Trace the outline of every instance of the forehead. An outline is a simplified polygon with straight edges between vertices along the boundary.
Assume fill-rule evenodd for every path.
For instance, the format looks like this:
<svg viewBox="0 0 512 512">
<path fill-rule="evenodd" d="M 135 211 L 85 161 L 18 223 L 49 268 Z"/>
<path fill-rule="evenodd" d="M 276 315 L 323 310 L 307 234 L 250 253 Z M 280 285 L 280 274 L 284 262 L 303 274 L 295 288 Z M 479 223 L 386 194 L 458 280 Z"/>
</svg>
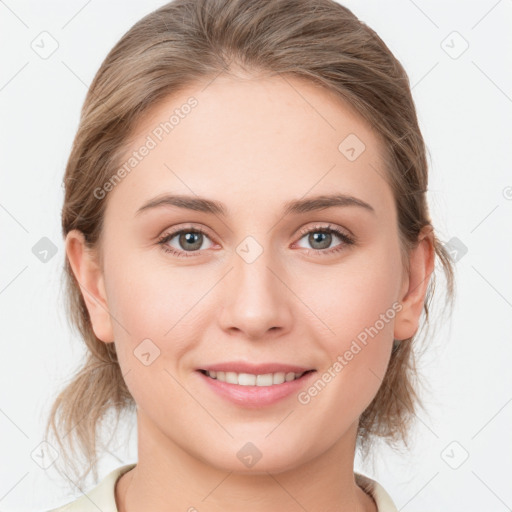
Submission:
<svg viewBox="0 0 512 512">
<path fill-rule="evenodd" d="M 249 199 L 254 207 L 270 208 L 283 202 L 310 194 L 327 194 L 335 191 L 353 195 L 373 204 L 376 211 L 381 214 L 392 206 L 393 199 L 385 178 L 382 141 L 365 120 L 347 103 L 332 92 L 320 86 L 296 77 L 236 78 L 220 75 L 212 81 L 193 85 L 170 96 L 148 111 L 136 127 L 120 164 L 130 171 L 109 195 L 109 202 L 130 205 L 132 216 L 143 201 L 164 193 L 194 194 L 214 198 L 236 209 L 247 207 Z"/>
</svg>

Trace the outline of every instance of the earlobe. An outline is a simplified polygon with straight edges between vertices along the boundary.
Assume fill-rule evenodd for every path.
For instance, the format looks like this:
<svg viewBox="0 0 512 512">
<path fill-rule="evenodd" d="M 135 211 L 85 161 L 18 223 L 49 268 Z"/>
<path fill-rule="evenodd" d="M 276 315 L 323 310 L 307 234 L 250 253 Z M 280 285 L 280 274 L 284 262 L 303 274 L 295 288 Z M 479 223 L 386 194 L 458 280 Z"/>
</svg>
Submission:
<svg viewBox="0 0 512 512">
<path fill-rule="evenodd" d="M 394 339 L 401 340 L 411 338 L 419 330 L 419 323 L 430 278 L 434 268 L 434 261 L 435 255 L 432 226 L 426 226 L 420 234 L 418 244 L 409 254 L 410 267 L 408 276 L 401 291 L 400 301 L 403 307 L 395 317 L 394 334 Z"/>
<path fill-rule="evenodd" d="M 106 343 L 113 342 L 114 340 L 111 318 L 108 306 L 104 282 L 104 277 L 98 261 L 97 253 L 86 246 L 84 236 L 82 232 L 77 230 L 72 230 L 67 234 L 65 244 L 66 252 L 71 268 L 78 283 L 88 311 L 95 336 Z"/>
</svg>

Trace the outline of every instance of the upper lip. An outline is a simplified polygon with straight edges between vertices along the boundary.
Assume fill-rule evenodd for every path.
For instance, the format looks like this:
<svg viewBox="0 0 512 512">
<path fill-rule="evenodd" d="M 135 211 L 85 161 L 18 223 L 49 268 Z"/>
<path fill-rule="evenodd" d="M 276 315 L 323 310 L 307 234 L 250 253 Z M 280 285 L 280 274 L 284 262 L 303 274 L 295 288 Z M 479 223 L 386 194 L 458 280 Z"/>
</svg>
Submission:
<svg viewBox="0 0 512 512">
<path fill-rule="evenodd" d="M 246 373 L 258 375 L 281 372 L 286 373 L 293 372 L 299 374 L 314 369 L 295 365 L 276 363 L 266 363 L 254 364 L 242 361 L 230 361 L 228 362 L 222 362 L 201 367 L 199 370 L 212 371 L 228 371 L 238 373 Z"/>
</svg>

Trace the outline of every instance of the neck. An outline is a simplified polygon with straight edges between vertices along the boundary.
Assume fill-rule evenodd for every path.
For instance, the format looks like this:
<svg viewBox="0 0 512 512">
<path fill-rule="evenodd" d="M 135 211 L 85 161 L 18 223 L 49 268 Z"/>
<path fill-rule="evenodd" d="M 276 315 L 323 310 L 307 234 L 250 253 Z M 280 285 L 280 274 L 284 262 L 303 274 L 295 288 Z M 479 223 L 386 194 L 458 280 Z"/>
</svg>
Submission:
<svg viewBox="0 0 512 512">
<path fill-rule="evenodd" d="M 145 415 L 138 410 L 138 464 L 118 480 L 115 491 L 118 512 L 132 512 L 145 509 L 160 512 L 174 510 L 212 512 L 235 510 L 242 512 L 280 512 L 295 511 L 301 508 L 310 512 L 325 511 L 377 512 L 375 501 L 355 483 L 353 468 L 357 423 L 333 446 L 315 458 L 308 458 L 301 453 L 302 462 L 280 471 L 265 470 L 242 472 L 229 468 L 224 469 L 192 455 L 170 439 L 154 426 Z"/>
</svg>

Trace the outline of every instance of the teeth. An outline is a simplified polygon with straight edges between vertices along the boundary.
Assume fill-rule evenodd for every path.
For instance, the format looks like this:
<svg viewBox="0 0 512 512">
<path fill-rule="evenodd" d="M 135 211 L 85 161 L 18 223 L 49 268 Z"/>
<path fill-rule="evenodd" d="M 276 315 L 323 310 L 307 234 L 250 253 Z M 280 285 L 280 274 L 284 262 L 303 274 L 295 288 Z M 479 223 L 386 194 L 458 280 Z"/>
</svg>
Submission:
<svg viewBox="0 0 512 512">
<path fill-rule="evenodd" d="M 286 381 L 287 382 L 294 380 L 302 376 L 305 372 L 297 374 L 293 372 L 286 373 L 281 372 L 257 375 L 245 373 L 214 371 L 206 371 L 206 374 L 210 377 L 223 382 L 245 386 L 270 386 L 276 384 L 280 384 Z"/>
</svg>

